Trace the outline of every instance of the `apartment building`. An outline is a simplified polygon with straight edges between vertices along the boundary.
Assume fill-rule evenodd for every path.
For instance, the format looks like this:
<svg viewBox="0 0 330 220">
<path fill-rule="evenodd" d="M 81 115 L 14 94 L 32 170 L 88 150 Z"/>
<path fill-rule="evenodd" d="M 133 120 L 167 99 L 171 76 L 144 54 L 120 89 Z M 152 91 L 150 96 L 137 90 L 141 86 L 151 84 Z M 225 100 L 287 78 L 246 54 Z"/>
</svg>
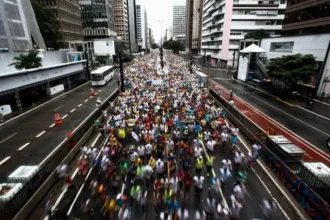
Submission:
<svg viewBox="0 0 330 220">
<path fill-rule="evenodd" d="M 174 6 L 173 7 L 173 36 L 180 35 L 186 35 L 186 6 L 184 5 L 176 5 Z"/>
<path fill-rule="evenodd" d="M 128 11 L 127 0 L 114 0 L 114 5 L 115 23 L 117 35 L 117 38 L 128 42 L 129 40 L 129 28 L 128 15 Z"/>
<path fill-rule="evenodd" d="M 137 27 L 138 45 L 138 49 L 139 51 L 144 50 L 148 48 L 147 45 L 148 42 L 147 37 L 147 31 L 148 33 L 147 27 L 147 23 L 146 10 L 144 6 L 139 4 L 137 4 L 136 7 L 136 23 Z"/>
<path fill-rule="evenodd" d="M 67 42 L 76 41 L 82 41 L 83 39 L 82 23 L 80 6 L 77 0 L 44 0 L 45 6 L 53 10 L 59 22 L 60 26 L 60 40 L 63 47 L 68 47 L 69 43 Z"/>
<path fill-rule="evenodd" d="M 132 53 L 136 53 L 138 50 L 137 35 L 136 16 L 136 1 L 134 0 L 127 0 L 128 6 L 128 16 L 129 34 L 129 44 L 130 52 Z"/>
<path fill-rule="evenodd" d="M 215 0 L 206 0 L 203 4 L 203 15 L 202 38 L 202 43 L 201 52 L 211 56 L 211 63 L 222 67 L 231 66 L 236 66 L 237 62 L 238 52 L 241 48 L 241 41 L 247 33 L 262 29 L 268 32 L 270 36 L 279 36 L 284 18 L 284 13 L 286 6 L 286 0 Z"/>
<path fill-rule="evenodd" d="M 25 51 L 33 49 L 33 46 L 37 46 L 39 48 L 46 49 L 46 47 L 40 32 L 36 21 L 34 12 L 30 3 L 30 1 L 20 0 L 14 1 L 0 1 L 0 52 L 18 52 Z M 32 37 L 34 41 L 36 45 L 32 45 Z"/>
<path fill-rule="evenodd" d="M 330 33 L 330 0 L 292 0 L 288 1 L 288 5 L 285 11 L 285 17 L 282 30 L 282 35 L 294 35 L 313 34 Z"/>
<path fill-rule="evenodd" d="M 203 9 L 203 0 L 194 0 L 193 7 L 194 15 L 193 13 L 192 38 L 192 42 L 191 51 L 195 54 L 201 53 L 200 52 L 201 47 L 202 31 L 202 27 Z"/>
<path fill-rule="evenodd" d="M 81 13 L 82 23 L 84 38 L 86 40 L 98 38 L 115 38 L 117 35 L 115 27 L 114 6 L 113 0 L 92 0 L 94 1 L 86 0 L 78 0 L 81 8 Z"/>
<path fill-rule="evenodd" d="M 192 47 L 192 41 L 193 25 L 193 21 L 194 13 L 196 13 L 194 10 L 194 4 L 195 0 L 186 0 L 186 32 L 185 43 L 186 51 L 190 51 L 191 53 Z"/>
</svg>

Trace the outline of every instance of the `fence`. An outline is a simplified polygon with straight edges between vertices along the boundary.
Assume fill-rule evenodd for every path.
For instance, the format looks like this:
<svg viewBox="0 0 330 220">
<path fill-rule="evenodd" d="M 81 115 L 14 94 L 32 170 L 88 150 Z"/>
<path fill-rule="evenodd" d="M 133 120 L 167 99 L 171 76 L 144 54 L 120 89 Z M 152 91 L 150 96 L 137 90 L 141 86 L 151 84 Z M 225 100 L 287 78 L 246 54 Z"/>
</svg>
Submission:
<svg viewBox="0 0 330 220">
<path fill-rule="evenodd" d="M 227 110 L 228 116 L 233 123 L 253 142 L 258 141 L 262 149 L 260 154 L 262 159 L 277 176 L 280 181 L 287 187 L 294 197 L 302 206 L 306 212 L 308 214 L 314 219 L 318 220 L 330 218 L 330 208 L 328 204 L 330 201 L 330 187 L 322 181 L 317 178 L 313 173 L 303 166 L 301 162 L 293 158 L 283 158 L 279 152 L 273 151 L 269 148 L 264 140 L 267 139 L 266 134 L 260 135 L 264 133 L 262 129 L 256 125 L 253 121 L 244 115 L 235 108 L 231 106 L 225 98 L 218 96 L 216 92 L 210 89 L 210 95 L 214 98 Z"/>
<path fill-rule="evenodd" d="M 0 209 L 0 219 L 12 219 L 22 208 L 27 202 L 36 192 L 40 187 L 46 180 L 54 171 L 67 155 L 69 155 L 73 148 L 91 127 L 93 127 L 95 120 L 99 118 L 102 114 L 102 111 L 108 108 L 110 104 L 109 102 L 115 99 L 118 94 L 117 88 L 108 98 L 108 99 L 104 101 L 102 106 L 94 111 L 89 117 L 85 119 L 83 123 L 79 125 L 77 129 L 73 133 L 72 138 L 67 138 L 58 149 L 41 167 L 38 173 L 31 178 L 15 196 L 3 206 Z"/>
</svg>

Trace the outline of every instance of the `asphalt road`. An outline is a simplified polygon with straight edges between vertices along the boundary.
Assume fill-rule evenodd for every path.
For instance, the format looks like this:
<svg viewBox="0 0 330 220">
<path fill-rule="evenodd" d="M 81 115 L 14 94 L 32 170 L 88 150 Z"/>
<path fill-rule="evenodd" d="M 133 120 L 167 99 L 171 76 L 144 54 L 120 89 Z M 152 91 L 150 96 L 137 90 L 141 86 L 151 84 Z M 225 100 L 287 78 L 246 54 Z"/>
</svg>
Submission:
<svg viewBox="0 0 330 220">
<path fill-rule="evenodd" d="M 326 141 L 330 136 L 330 121 L 307 112 L 299 107 L 279 101 L 266 95 L 254 93 L 252 89 L 246 89 L 245 86 L 239 83 L 235 83 L 230 79 L 232 75 L 228 74 L 220 73 L 216 70 L 210 70 L 213 80 L 227 89 L 233 89 L 233 93 L 240 98 L 267 115 L 302 138 L 326 153 L 330 156 L 330 149 L 326 145 Z M 323 106 L 325 110 L 330 111 L 330 107 Z"/>
<path fill-rule="evenodd" d="M 90 97 L 91 84 L 87 83 L 65 95 L 38 108 L 0 127 L 0 180 L 3 181 L 13 171 L 20 165 L 37 165 L 59 144 L 63 141 L 67 133 L 73 130 L 95 109 L 96 103 L 96 97 Z M 116 81 L 112 79 L 106 86 L 100 87 L 96 87 L 97 97 L 100 97 L 102 101 L 112 93 L 117 86 Z M 60 126 L 54 126 L 54 113 L 59 113 L 63 119 L 63 124 Z"/>
</svg>

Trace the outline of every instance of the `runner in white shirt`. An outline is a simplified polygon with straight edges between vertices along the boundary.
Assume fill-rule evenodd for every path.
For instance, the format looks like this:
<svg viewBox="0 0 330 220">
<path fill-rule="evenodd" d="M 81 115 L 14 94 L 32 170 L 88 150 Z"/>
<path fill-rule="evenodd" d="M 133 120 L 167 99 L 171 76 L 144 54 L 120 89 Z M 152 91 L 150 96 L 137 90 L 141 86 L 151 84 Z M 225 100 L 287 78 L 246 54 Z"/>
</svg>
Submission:
<svg viewBox="0 0 330 220">
<path fill-rule="evenodd" d="M 197 158 L 201 156 L 203 155 L 201 155 L 203 151 L 202 147 L 198 146 L 200 147 L 194 147 L 194 154 L 195 158 Z"/>
<path fill-rule="evenodd" d="M 232 162 L 228 159 L 224 159 L 223 161 L 222 159 L 223 167 L 223 168 L 227 169 L 232 170 Z"/>
<path fill-rule="evenodd" d="M 145 153 L 145 149 L 143 145 L 140 146 L 139 145 L 137 149 L 139 157 L 142 158 L 144 157 Z"/>
<path fill-rule="evenodd" d="M 214 146 L 216 145 L 216 141 L 215 141 L 211 139 L 211 140 L 208 141 L 206 145 L 207 149 L 212 152 L 214 151 Z"/>
<path fill-rule="evenodd" d="M 229 136 L 226 132 L 222 132 L 221 135 L 221 139 L 223 147 L 225 147 L 226 144 L 228 140 Z"/>
<path fill-rule="evenodd" d="M 211 133 L 207 130 L 208 131 L 204 131 L 204 141 L 206 142 L 210 139 Z"/>
<path fill-rule="evenodd" d="M 197 187 L 200 191 L 201 190 L 203 189 L 203 185 L 205 178 L 202 176 L 194 176 L 193 178 L 196 189 Z"/>
<path fill-rule="evenodd" d="M 193 147 L 199 147 L 200 145 L 200 143 L 198 139 L 194 139 L 193 142 Z"/>
<path fill-rule="evenodd" d="M 236 136 L 238 136 L 239 129 L 234 127 L 231 128 L 232 133 Z"/>
<path fill-rule="evenodd" d="M 159 158 L 156 162 L 155 166 L 156 170 L 156 173 L 159 174 L 163 174 L 164 168 L 164 164 L 162 160 L 160 159 Z"/>
<path fill-rule="evenodd" d="M 130 156 L 130 161 L 133 162 L 139 157 L 138 153 L 134 151 Z"/>
<path fill-rule="evenodd" d="M 145 154 L 148 156 L 150 156 L 152 152 L 153 148 L 151 144 L 147 144 L 146 146 L 145 144 Z"/>
<path fill-rule="evenodd" d="M 236 165 L 237 166 L 241 166 L 244 161 L 243 161 L 245 157 L 243 153 L 242 152 L 238 150 L 238 151 L 235 152 L 235 156 L 234 160 Z M 235 167 L 237 168 L 239 167 Z"/>
<path fill-rule="evenodd" d="M 170 187 L 173 193 L 173 194 L 177 194 L 178 188 L 178 177 L 174 176 L 172 176 L 170 180 Z"/>
<path fill-rule="evenodd" d="M 168 148 L 169 151 L 172 151 L 174 148 L 174 143 L 172 139 L 166 141 Z"/>
</svg>

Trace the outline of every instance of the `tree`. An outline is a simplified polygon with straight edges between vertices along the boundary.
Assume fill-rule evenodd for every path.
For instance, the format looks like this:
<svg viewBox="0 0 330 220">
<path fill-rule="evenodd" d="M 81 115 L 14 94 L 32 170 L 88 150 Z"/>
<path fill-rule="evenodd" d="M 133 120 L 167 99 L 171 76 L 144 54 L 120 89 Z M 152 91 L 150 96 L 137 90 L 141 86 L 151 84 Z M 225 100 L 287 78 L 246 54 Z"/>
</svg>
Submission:
<svg viewBox="0 0 330 220">
<path fill-rule="evenodd" d="M 253 31 L 249 33 L 244 36 L 245 39 L 252 39 L 261 40 L 261 39 L 270 37 L 268 32 L 267 32 L 263 29 L 258 29 L 260 30 Z"/>
<path fill-rule="evenodd" d="M 164 48 L 170 50 L 172 50 L 174 53 L 178 53 L 183 46 L 181 42 L 180 41 L 176 41 L 171 39 L 169 41 L 165 41 L 163 45 Z"/>
<path fill-rule="evenodd" d="M 305 55 L 299 54 L 289 55 L 283 56 L 276 58 L 271 59 L 267 66 L 268 71 L 268 75 L 273 78 L 282 81 L 285 85 L 285 89 L 291 89 L 300 81 L 307 83 L 315 76 L 317 75 L 317 63 L 314 56 L 310 54 Z"/>
<path fill-rule="evenodd" d="M 160 47 L 155 43 L 152 43 L 151 46 L 152 49 L 156 49 Z"/>
<path fill-rule="evenodd" d="M 8 65 L 11 66 L 16 66 L 14 67 L 18 70 L 27 69 L 37 68 L 41 66 L 42 66 L 42 58 L 37 56 L 39 52 L 37 51 L 29 51 L 29 53 L 27 54 L 20 54 L 20 55 L 13 58 L 14 62 Z"/>
<path fill-rule="evenodd" d="M 31 2 L 35 15 L 40 31 L 45 42 L 47 48 L 52 48 L 56 50 L 59 49 L 60 45 L 59 41 L 60 39 L 60 24 L 56 17 L 55 13 L 51 9 L 47 8 L 45 4 L 39 0 L 31 0 Z"/>
</svg>

